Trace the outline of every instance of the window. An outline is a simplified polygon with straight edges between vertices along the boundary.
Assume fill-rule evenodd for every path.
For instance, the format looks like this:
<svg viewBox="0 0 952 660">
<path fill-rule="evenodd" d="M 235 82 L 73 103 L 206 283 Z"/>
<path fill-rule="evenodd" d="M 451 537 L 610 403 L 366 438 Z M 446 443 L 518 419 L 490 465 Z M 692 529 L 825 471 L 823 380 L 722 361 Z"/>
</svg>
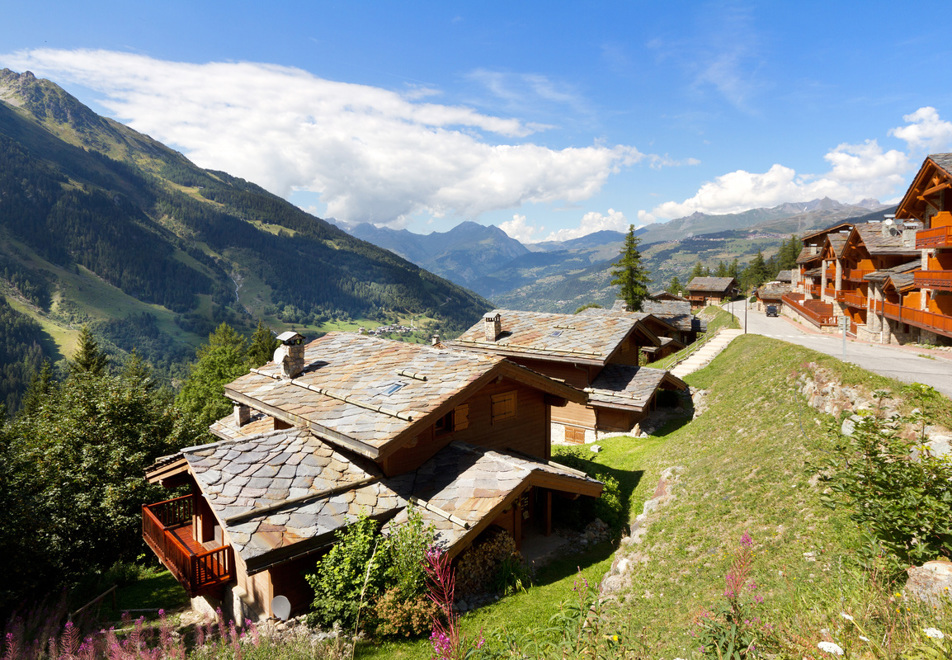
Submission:
<svg viewBox="0 0 952 660">
<path fill-rule="evenodd" d="M 468 404 L 464 404 L 459 406 L 449 413 L 438 419 L 434 426 L 435 435 L 439 436 L 446 433 L 463 430 L 468 428 Z"/>
<path fill-rule="evenodd" d="M 516 409 L 516 390 L 508 392 L 492 395 L 491 402 L 491 415 L 493 423 L 510 418 L 515 417 Z"/>
<path fill-rule="evenodd" d="M 393 382 L 384 386 L 381 390 L 383 395 L 389 396 L 395 393 L 404 387 L 407 383 L 399 382 Z"/>
</svg>

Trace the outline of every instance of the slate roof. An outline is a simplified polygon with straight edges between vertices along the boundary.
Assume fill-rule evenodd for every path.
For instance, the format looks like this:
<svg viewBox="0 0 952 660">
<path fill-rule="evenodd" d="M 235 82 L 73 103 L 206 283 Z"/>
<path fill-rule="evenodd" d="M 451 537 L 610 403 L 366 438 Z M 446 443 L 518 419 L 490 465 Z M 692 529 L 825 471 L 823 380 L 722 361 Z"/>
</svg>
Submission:
<svg viewBox="0 0 952 660">
<path fill-rule="evenodd" d="M 841 222 L 827 228 L 804 234 L 801 238 L 805 243 L 810 240 L 831 232 L 835 232 L 841 229 L 850 229 L 854 224 L 850 222 Z"/>
<path fill-rule="evenodd" d="M 374 518 L 390 518 L 402 512 L 410 500 L 418 503 L 427 521 L 433 523 L 447 549 L 454 546 L 489 523 L 500 510 L 499 505 L 541 476 L 550 478 L 546 486 L 598 494 L 602 484 L 571 469 L 456 442 L 440 451 L 415 472 L 384 478 L 371 462 L 338 450 L 301 428 L 271 432 L 184 449 L 181 453 L 234 548 L 252 573 L 334 542 L 335 532 L 351 523 L 362 511 Z"/>
<path fill-rule="evenodd" d="M 928 157 L 932 160 L 942 169 L 952 177 L 952 153 L 942 153 L 940 154 L 930 154 Z"/>
<path fill-rule="evenodd" d="M 681 332 L 706 332 L 706 322 L 693 315 L 690 310 L 690 302 L 685 299 L 665 301 L 648 300 L 643 301 L 641 316 L 650 324 L 649 316 Z M 617 304 L 610 309 L 598 308 L 588 308 L 580 312 L 577 316 L 594 316 L 625 315 L 629 314 L 623 306 L 620 310 Z M 665 345 L 665 337 L 659 337 L 660 345 Z"/>
<path fill-rule="evenodd" d="M 488 351 L 502 355 L 520 356 L 554 360 L 565 360 L 602 365 L 613 355 L 627 337 L 637 331 L 657 346 L 660 341 L 640 322 L 647 314 L 640 313 L 610 314 L 561 314 L 497 309 L 490 312 L 488 316 L 499 314 L 501 318 L 502 334 L 494 341 L 486 341 L 482 320 L 453 341 L 447 343 L 451 346 Z"/>
<path fill-rule="evenodd" d="M 562 482 L 575 493 L 581 488 L 591 494 L 601 490 L 601 483 L 575 470 L 562 466 L 455 442 L 437 454 L 414 473 L 411 488 L 413 493 L 412 500 L 426 523 L 432 524 L 438 535 L 438 541 L 454 555 L 454 548 L 462 548 L 499 514 L 528 485 L 534 485 L 542 479 L 550 487 Z M 403 509 L 389 525 L 401 524 L 407 520 L 409 514 Z"/>
<path fill-rule="evenodd" d="M 816 260 L 822 259 L 822 254 L 818 251 L 815 253 L 811 247 L 805 245 L 795 261 L 799 264 L 807 263 Z"/>
<path fill-rule="evenodd" d="M 760 300 L 780 300 L 782 296 L 790 291 L 790 287 L 786 285 L 775 285 L 773 286 L 765 285 L 758 288 L 756 292 L 757 296 Z"/>
<path fill-rule="evenodd" d="M 731 286 L 736 284 L 734 278 L 728 277 L 694 277 L 687 286 L 687 289 L 692 292 L 727 293 Z"/>
<path fill-rule="evenodd" d="M 319 436 L 374 459 L 384 456 L 434 422 L 432 414 L 449 410 L 463 393 L 499 375 L 505 375 L 532 384 L 543 391 L 575 401 L 584 401 L 584 395 L 573 388 L 546 378 L 497 356 L 386 340 L 349 333 L 330 333 L 305 347 L 305 371 L 294 379 L 282 379 L 279 365 L 270 363 L 226 385 L 225 394 L 231 399 L 276 416 L 296 426 L 307 427 Z"/>
<path fill-rule="evenodd" d="M 865 223 L 854 226 L 854 231 L 859 237 L 870 255 L 919 255 L 920 251 L 913 246 L 903 246 L 903 239 L 901 229 L 894 234 L 887 232 L 884 237 L 882 223 Z"/>
<path fill-rule="evenodd" d="M 847 241 L 847 236 L 840 233 L 830 233 L 827 237 L 833 251 L 834 256 L 838 257 L 842 256 L 843 250 Z"/>
<path fill-rule="evenodd" d="M 917 259 L 894 267 L 875 271 L 864 276 L 863 280 L 878 282 L 884 281 L 887 277 L 901 274 L 912 273 L 921 269 L 921 259 Z"/>
<path fill-rule="evenodd" d="M 641 412 L 648 405 L 659 387 L 666 386 L 670 389 L 687 390 L 687 384 L 665 370 L 624 365 L 608 365 L 593 381 L 591 387 L 587 388 L 590 404 L 594 406 L 629 409 Z"/>
<path fill-rule="evenodd" d="M 788 283 L 792 283 L 794 274 L 794 270 L 781 270 L 778 274 L 776 279 L 781 282 Z"/>
</svg>

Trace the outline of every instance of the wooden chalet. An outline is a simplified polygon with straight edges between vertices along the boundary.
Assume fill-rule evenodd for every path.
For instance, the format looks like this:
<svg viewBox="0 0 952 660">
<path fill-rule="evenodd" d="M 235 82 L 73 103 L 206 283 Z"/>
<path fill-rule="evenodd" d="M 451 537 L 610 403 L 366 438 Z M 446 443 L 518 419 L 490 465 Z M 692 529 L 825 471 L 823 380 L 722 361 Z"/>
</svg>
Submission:
<svg viewBox="0 0 952 660">
<path fill-rule="evenodd" d="M 449 345 L 477 352 L 502 356 L 540 373 L 584 390 L 588 396 L 584 402 L 569 401 L 564 407 L 552 408 L 553 440 L 574 443 L 593 441 L 602 434 L 630 432 L 656 405 L 658 390 L 687 390 L 686 384 L 666 371 L 638 366 L 643 347 L 660 347 L 663 343 L 651 328 L 660 322 L 649 314 L 590 309 L 578 315 L 504 310 L 494 310 L 485 316 L 483 321 L 465 332 Z"/>
<path fill-rule="evenodd" d="M 804 237 L 804 247 L 798 260 L 799 270 L 796 291 L 783 297 L 784 305 L 818 327 L 834 332 L 839 318 L 849 318 L 848 334 L 860 339 L 885 343 L 919 341 L 936 344 L 948 344 L 952 338 L 952 241 L 948 240 L 952 223 L 952 154 L 937 154 L 927 157 L 894 215 L 887 215 L 882 221 L 859 224 L 844 223 Z"/>
<path fill-rule="evenodd" d="M 695 277 L 687 284 L 688 298 L 694 311 L 710 305 L 719 305 L 731 299 L 737 292 L 738 286 L 736 280 L 731 277 Z"/>
<path fill-rule="evenodd" d="M 439 541 L 453 557 L 492 525 L 511 530 L 518 544 L 527 529 L 551 532 L 553 507 L 564 497 L 599 496 L 603 485 L 582 473 L 550 462 L 550 410 L 586 402 L 585 393 L 498 356 L 384 340 L 350 333 L 331 333 L 304 346 L 301 336 L 287 333 L 274 361 L 235 380 L 224 391 L 236 404 L 234 413 L 211 426 L 218 442 L 189 448 L 159 461 L 146 473 L 150 482 L 189 489 L 188 495 L 143 507 L 143 534 L 149 546 L 192 596 L 220 602 L 229 616 L 272 616 L 272 599 L 284 594 L 297 611 L 309 605 L 312 595 L 303 577 L 334 541 L 335 534 L 362 513 L 398 525 L 412 503 L 437 530 Z"/>
</svg>

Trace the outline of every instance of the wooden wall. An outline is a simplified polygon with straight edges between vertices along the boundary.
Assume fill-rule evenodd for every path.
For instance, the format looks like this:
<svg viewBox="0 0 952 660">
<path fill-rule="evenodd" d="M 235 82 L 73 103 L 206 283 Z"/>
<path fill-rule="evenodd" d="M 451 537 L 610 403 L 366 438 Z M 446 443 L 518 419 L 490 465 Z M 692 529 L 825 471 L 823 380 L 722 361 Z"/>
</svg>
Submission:
<svg viewBox="0 0 952 660">
<path fill-rule="evenodd" d="M 549 415 L 544 393 L 536 389 L 509 379 L 504 378 L 499 382 L 493 381 L 464 402 L 467 407 L 467 428 L 437 435 L 432 427 L 420 434 L 415 443 L 404 447 L 385 459 L 383 466 L 384 472 L 390 476 L 407 472 L 415 469 L 452 441 L 460 441 L 496 450 L 514 450 L 548 461 L 550 456 Z M 515 391 L 516 399 L 516 408 L 514 417 L 494 421 L 492 417 L 492 396 Z"/>
<path fill-rule="evenodd" d="M 559 408 L 553 408 L 551 411 L 551 418 L 553 422 L 582 427 L 595 430 L 596 416 L 594 409 L 585 405 L 572 402 L 568 402 L 566 406 Z"/>
</svg>

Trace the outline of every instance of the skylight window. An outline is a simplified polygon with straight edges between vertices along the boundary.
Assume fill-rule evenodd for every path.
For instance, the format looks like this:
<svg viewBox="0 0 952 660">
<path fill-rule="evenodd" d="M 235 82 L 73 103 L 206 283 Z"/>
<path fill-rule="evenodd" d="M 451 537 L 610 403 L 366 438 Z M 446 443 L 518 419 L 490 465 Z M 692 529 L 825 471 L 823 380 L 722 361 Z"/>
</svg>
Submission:
<svg viewBox="0 0 952 660">
<path fill-rule="evenodd" d="M 404 387 L 407 383 L 399 382 L 395 382 L 385 385 L 382 389 L 382 395 L 389 396 L 395 393 Z"/>
<path fill-rule="evenodd" d="M 560 337 L 562 333 L 562 330 L 558 330 L 553 332 L 550 334 L 550 337 Z"/>
</svg>

